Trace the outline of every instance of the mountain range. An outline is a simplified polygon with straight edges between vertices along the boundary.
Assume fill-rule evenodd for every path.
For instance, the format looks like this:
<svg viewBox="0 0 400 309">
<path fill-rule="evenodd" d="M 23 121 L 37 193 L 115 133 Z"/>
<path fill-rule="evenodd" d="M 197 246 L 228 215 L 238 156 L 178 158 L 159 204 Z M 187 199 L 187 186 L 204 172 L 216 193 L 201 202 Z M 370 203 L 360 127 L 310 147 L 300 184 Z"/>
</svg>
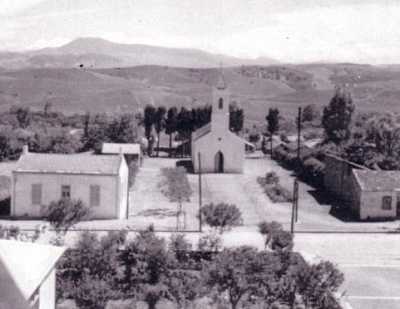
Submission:
<svg viewBox="0 0 400 309">
<path fill-rule="evenodd" d="M 321 110 L 332 98 L 335 86 L 346 86 L 351 90 L 357 111 L 400 111 L 400 65 L 376 66 L 365 64 L 337 63 L 290 64 L 278 63 L 271 59 L 248 60 L 213 54 L 191 49 L 174 49 L 141 45 L 116 44 L 101 39 L 87 38 L 77 40 L 57 48 L 48 48 L 22 53 L 0 52 L 0 110 L 5 110 L 13 106 L 28 106 L 33 109 L 43 109 L 47 102 L 51 102 L 54 109 L 70 113 L 91 111 L 100 112 L 136 112 L 143 109 L 147 104 L 169 106 L 202 106 L 211 102 L 211 94 L 219 73 L 218 63 L 222 61 L 224 65 L 223 72 L 231 93 L 231 101 L 244 108 L 247 127 L 265 122 L 265 116 L 270 107 L 278 107 L 284 116 L 290 115 L 295 116 L 298 107 L 313 103 Z"/>
<path fill-rule="evenodd" d="M 230 56 L 214 54 L 196 49 L 170 48 L 137 44 L 123 44 L 111 42 L 100 38 L 79 38 L 63 46 L 52 48 L 45 48 L 37 50 L 21 52 L 0 52 L 0 67 L 8 69 L 19 69 L 28 67 L 43 68 L 69 68 L 82 66 L 92 68 L 128 67 L 142 65 L 153 65 L 195 68 L 218 67 L 220 63 L 226 66 L 253 65 L 265 65 L 276 64 L 277 61 L 265 57 L 254 59 L 235 58 Z"/>
</svg>

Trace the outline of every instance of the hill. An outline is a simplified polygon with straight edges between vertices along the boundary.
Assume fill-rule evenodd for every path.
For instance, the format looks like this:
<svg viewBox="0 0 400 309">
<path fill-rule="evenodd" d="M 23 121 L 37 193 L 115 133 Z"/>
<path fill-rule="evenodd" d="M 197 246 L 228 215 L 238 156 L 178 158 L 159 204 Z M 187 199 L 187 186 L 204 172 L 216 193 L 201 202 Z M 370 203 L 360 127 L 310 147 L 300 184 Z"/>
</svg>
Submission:
<svg viewBox="0 0 400 309">
<path fill-rule="evenodd" d="M 277 63 L 277 61 L 265 57 L 257 59 L 244 59 L 210 53 L 197 49 L 169 48 L 137 44 L 121 44 L 112 42 L 98 38 L 79 38 L 65 45 L 54 48 L 46 48 L 38 50 L 20 53 L 0 53 L 0 66 L 11 69 L 32 68 L 32 67 L 39 68 L 70 68 L 82 66 L 90 68 L 99 68 L 128 67 L 142 65 L 153 65 L 195 68 L 217 67 L 221 62 L 226 66 L 253 65 L 253 64 L 264 65 L 268 65 Z"/>
<path fill-rule="evenodd" d="M 102 111 L 107 112 L 134 112 L 143 108 L 147 104 L 171 106 L 201 106 L 209 103 L 211 99 L 211 87 L 216 83 L 218 68 L 180 68 L 164 66 L 138 66 L 125 68 L 104 68 L 100 69 L 82 68 L 27 68 L 19 70 L 0 70 L 0 109 L 7 109 L 17 104 L 42 110 L 46 102 L 51 102 L 56 109 L 68 112 Z M 358 111 L 400 111 L 399 99 L 400 95 L 400 71 L 395 67 L 383 67 L 347 64 L 310 64 L 300 65 L 245 66 L 225 68 L 224 74 L 231 91 L 231 100 L 236 102 L 244 108 L 248 125 L 254 122 L 263 122 L 269 107 L 279 107 L 284 115 L 294 115 L 298 106 L 314 103 L 321 107 L 327 104 L 332 96 L 335 85 L 346 85 L 352 89 L 354 100 Z"/>
</svg>

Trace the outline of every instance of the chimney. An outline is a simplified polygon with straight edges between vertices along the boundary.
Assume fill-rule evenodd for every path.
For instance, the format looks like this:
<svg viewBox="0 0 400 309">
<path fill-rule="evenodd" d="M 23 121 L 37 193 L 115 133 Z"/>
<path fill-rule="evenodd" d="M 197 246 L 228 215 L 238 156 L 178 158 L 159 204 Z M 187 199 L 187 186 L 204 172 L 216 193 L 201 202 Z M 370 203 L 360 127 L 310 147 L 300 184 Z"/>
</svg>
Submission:
<svg viewBox="0 0 400 309">
<path fill-rule="evenodd" d="M 28 145 L 24 145 L 22 149 L 22 154 L 25 155 L 29 153 L 29 149 Z"/>
</svg>

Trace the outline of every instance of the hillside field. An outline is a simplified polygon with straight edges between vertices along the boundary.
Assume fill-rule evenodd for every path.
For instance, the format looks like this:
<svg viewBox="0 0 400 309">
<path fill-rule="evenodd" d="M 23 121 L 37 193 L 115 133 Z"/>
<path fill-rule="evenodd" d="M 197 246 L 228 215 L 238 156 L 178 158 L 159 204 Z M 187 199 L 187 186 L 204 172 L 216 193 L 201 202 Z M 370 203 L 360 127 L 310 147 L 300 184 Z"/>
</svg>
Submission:
<svg viewBox="0 0 400 309">
<path fill-rule="evenodd" d="M 163 66 L 136 66 L 138 67 L 93 69 L 87 68 L 29 68 L 18 70 L 0 70 L 0 110 L 5 110 L 14 105 L 28 106 L 34 109 L 42 109 L 46 102 L 51 102 L 54 109 L 70 113 L 75 112 L 82 113 L 86 111 L 107 112 L 135 112 L 143 109 L 146 104 L 173 106 L 201 106 L 211 102 L 211 90 L 216 81 L 218 74 L 218 68 L 203 69 L 199 68 L 179 68 Z M 245 109 L 246 125 L 256 122 L 263 122 L 269 107 L 278 107 L 283 115 L 294 115 L 298 106 L 313 104 L 324 107 L 333 95 L 335 85 L 345 85 L 350 88 L 358 111 L 400 111 L 399 99 L 400 95 L 400 70 L 396 67 L 380 67 L 365 65 L 343 64 L 312 64 L 308 65 L 291 65 L 247 66 L 224 68 L 224 74 L 231 91 L 231 101 L 237 103 Z"/>
</svg>

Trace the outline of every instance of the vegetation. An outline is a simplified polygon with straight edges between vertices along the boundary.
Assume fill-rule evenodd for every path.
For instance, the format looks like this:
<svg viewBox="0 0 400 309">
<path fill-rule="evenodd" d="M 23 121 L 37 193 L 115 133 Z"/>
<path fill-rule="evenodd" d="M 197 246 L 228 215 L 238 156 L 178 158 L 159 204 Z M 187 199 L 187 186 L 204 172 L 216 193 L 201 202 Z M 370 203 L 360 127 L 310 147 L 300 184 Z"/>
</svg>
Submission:
<svg viewBox="0 0 400 309">
<path fill-rule="evenodd" d="M 350 135 L 350 126 L 352 117 L 355 107 L 352 100 L 350 93 L 339 88 L 338 88 L 334 96 L 331 100 L 328 106 L 325 107 L 323 111 L 322 121 L 322 125 L 325 130 L 326 137 L 327 141 L 331 141 L 337 144 L 339 144 L 349 139 Z"/>
<path fill-rule="evenodd" d="M 80 200 L 75 200 L 67 198 L 63 198 L 59 200 L 51 202 L 48 207 L 44 210 L 44 215 L 56 231 L 65 233 L 74 225 L 79 222 L 87 218 L 90 214 L 90 209 L 84 205 L 84 203 Z"/>
<path fill-rule="evenodd" d="M 243 308 L 253 305 L 268 308 L 308 308 L 313 309 L 340 308 L 334 295 L 343 281 L 343 276 L 332 263 L 326 262 L 310 265 L 298 254 L 291 251 L 291 246 L 286 246 L 284 250 L 258 250 L 252 247 L 244 246 L 216 251 L 210 255 L 203 251 L 193 251 L 182 235 L 175 235 L 169 245 L 155 234 L 150 226 L 131 240 L 126 240 L 126 232 L 111 232 L 100 238 L 94 234 L 86 232 L 82 234 L 75 248 L 68 250 L 59 263 L 57 275 L 57 295 L 60 300 L 69 298 L 74 300 L 79 308 L 89 308 L 104 309 L 110 300 L 123 300 L 130 301 L 133 308 L 139 300 L 146 302 L 149 308 L 156 308 L 161 300 L 169 300 L 174 302 L 179 309 L 191 307 L 201 300 L 207 300 L 213 304 L 228 305 L 232 308 Z M 265 229 L 274 234 L 276 239 L 283 239 L 277 236 L 281 230 L 279 226 Z M 268 227 L 274 224 L 263 224 Z"/>
<path fill-rule="evenodd" d="M 266 117 L 267 125 L 267 129 L 270 134 L 270 148 L 271 154 L 272 156 L 273 144 L 273 136 L 279 129 L 279 110 L 276 108 L 270 108 L 267 116 Z"/>
<path fill-rule="evenodd" d="M 200 215 L 206 224 L 213 228 L 217 229 L 221 235 L 225 231 L 231 229 L 232 227 L 242 225 L 242 221 L 243 222 L 241 213 L 237 206 L 232 204 L 220 203 L 216 204 L 210 203 L 212 204 L 204 205 L 200 210 Z"/>
<path fill-rule="evenodd" d="M 183 202 L 189 202 L 191 196 L 193 192 L 190 185 L 187 175 L 186 169 L 183 167 L 179 167 L 175 168 L 163 168 L 161 171 L 164 179 L 160 183 L 161 191 L 168 197 L 171 202 L 177 202 L 177 230 L 180 226 L 180 219 L 183 214 L 184 221 L 183 224 L 185 229 L 186 223 L 186 217 L 185 212 L 183 209 Z"/>
<path fill-rule="evenodd" d="M 265 177 L 258 177 L 257 181 L 264 190 L 264 191 L 271 200 L 272 202 L 276 203 L 287 202 L 291 202 L 293 198 L 293 197 L 292 193 L 281 185 L 280 185 L 279 181 L 279 177 L 273 172 L 268 172 Z"/>
</svg>

